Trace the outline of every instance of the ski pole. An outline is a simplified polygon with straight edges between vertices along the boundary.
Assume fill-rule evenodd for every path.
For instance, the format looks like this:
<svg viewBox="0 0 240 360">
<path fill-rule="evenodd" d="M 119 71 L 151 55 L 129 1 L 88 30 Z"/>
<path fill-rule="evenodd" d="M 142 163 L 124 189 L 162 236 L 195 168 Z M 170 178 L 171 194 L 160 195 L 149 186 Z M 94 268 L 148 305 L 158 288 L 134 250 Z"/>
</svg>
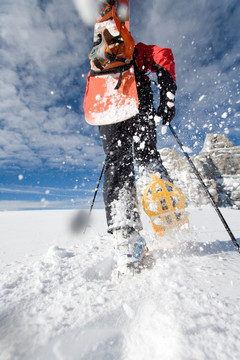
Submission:
<svg viewBox="0 0 240 360">
<path fill-rule="evenodd" d="M 228 225 L 226 221 L 221 212 L 217 206 L 215 201 L 209 191 L 202 179 L 197 169 L 191 159 L 188 153 L 184 150 L 183 145 L 179 139 L 171 124 L 169 124 L 169 126 L 170 130 L 177 141 L 181 149 L 181 150 L 187 159 L 194 173 L 200 182 L 205 192 L 209 198 L 220 219 L 222 222 L 232 241 L 234 245 L 237 249 L 240 254 L 240 247 L 236 239 Z"/>
<path fill-rule="evenodd" d="M 105 168 L 105 165 L 106 161 L 104 161 L 100 175 L 98 180 L 97 185 L 95 189 L 94 195 L 92 201 L 89 211 L 87 219 L 85 228 L 83 234 L 85 234 L 89 220 L 96 198 L 98 191 L 101 181 Z"/>
<path fill-rule="evenodd" d="M 93 198 L 90 208 L 89 213 L 89 217 L 90 217 L 95 201 L 98 191 L 101 181 L 105 168 L 105 160 L 102 167 L 102 168 L 97 184 Z"/>
<path fill-rule="evenodd" d="M 83 229 L 83 234 L 85 234 L 89 221 L 90 217 L 95 201 L 97 194 L 101 181 L 104 172 L 106 159 L 103 164 L 102 168 L 97 184 L 89 211 L 87 212 L 84 210 L 79 210 L 75 217 L 73 219 L 71 223 L 71 228 L 74 233 L 77 233 Z"/>
</svg>

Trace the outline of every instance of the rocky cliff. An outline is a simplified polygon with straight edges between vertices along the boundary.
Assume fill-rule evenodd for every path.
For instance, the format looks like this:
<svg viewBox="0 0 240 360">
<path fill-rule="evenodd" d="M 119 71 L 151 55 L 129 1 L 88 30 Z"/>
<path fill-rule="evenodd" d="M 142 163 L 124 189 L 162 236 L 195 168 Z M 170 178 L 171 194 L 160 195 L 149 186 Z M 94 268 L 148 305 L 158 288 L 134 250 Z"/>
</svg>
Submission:
<svg viewBox="0 0 240 360">
<path fill-rule="evenodd" d="M 240 208 L 240 146 L 235 146 L 228 138 L 223 135 L 215 134 L 207 134 L 203 148 L 198 156 L 190 156 L 196 167 L 218 206 L 236 206 Z M 160 152 L 164 165 L 168 170 L 175 183 L 182 190 L 186 197 L 188 204 L 202 205 L 208 203 L 209 201 L 199 182 L 188 163 L 185 157 L 177 152 L 167 148 L 163 148 Z"/>
</svg>

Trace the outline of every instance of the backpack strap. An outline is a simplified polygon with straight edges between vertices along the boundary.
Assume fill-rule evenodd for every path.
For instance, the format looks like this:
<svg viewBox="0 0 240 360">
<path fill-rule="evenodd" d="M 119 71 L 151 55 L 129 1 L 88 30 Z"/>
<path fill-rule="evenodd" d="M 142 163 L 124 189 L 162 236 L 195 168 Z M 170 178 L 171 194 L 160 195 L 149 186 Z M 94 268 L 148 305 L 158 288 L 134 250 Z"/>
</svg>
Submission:
<svg viewBox="0 0 240 360">
<path fill-rule="evenodd" d="M 107 74 L 119 74 L 119 78 L 117 83 L 114 89 L 117 90 L 120 88 L 122 81 L 122 77 L 124 72 L 130 69 L 130 68 L 133 64 L 133 61 L 132 61 L 128 64 L 127 64 L 111 68 L 106 70 L 100 71 L 98 71 L 90 70 L 90 76 L 99 76 Z"/>
</svg>

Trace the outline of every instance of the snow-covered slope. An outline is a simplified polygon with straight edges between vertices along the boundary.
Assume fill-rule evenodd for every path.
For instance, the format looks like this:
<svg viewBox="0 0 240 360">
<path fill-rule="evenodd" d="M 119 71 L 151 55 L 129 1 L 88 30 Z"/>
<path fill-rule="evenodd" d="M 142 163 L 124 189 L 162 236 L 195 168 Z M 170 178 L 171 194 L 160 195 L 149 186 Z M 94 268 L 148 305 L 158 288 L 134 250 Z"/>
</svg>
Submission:
<svg viewBox="0 0 240 360">
<path fill-rule="evenodd" d="M 167 242 L 158 249 L 156 263 L 153 269 L 147 270 L 136 276 L 124 279 L 119 283 L 110 281 L 111 251 L 111 238 L 106 235 L 105 215 L 103 210 L 94 210 L 92 218 L 92 225 L 85 234 L 71 232 L 71 223 L 76 213 L 72 211 L 0 212 L 1 245 L 0 250 L 0 356 L 1 360 L 12 359 L 56 359 L 60 360 L 122 359 L 127 360 L 140 359 L 227 359 L 240 359 L 239 337 L 240 329 L 240 276 L 239 272 L 240 256 L 233 246 L 219 219 L 211 207 L 203 207 L 198 209 L 188 209 L 191 227 L 189 232 L 180 235 L 165 249 Z M 236 237 L 240 238 L 239 210 L 221 209 Z M 144 218 L 146 237 L 150 239 L 151 230 L 148 221 Z"/>
</svg>

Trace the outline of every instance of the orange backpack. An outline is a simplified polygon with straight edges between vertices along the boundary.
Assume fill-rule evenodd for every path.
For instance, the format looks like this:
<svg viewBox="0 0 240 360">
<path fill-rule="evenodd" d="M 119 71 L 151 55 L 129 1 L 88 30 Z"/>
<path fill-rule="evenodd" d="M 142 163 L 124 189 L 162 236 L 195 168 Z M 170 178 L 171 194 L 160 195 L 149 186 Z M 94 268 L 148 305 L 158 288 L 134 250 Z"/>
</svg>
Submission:
<svg viewBox="0 0 240 360">
<path fill-rule="evenodd" d="M 128 67 L 131 63 L 135 46 L 135 42 L 130 33 L 124 21 L 119 19 L 116 9 L 117 1 L 108 1 L 100 0 L 100 7 L 98 15 L 96 19 L 94 34 L 94 44 L 89 56 L 91 67 L 91 75 L 101 72 L 119 71 L 121 68 Z"/>
</svg>

